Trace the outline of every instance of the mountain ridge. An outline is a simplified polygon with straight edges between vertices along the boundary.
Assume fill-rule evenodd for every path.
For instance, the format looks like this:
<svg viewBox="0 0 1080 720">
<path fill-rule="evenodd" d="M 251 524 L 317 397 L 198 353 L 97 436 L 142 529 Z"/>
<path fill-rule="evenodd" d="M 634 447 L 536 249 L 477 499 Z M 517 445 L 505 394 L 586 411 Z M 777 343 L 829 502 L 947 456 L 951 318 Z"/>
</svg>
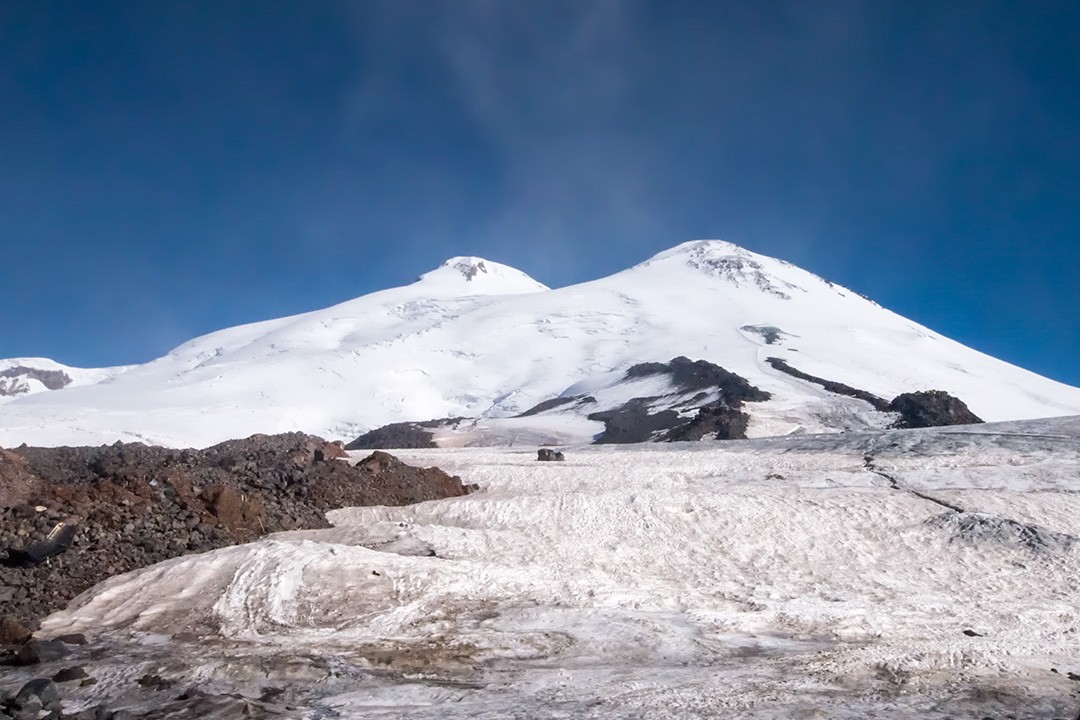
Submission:
<svg viewBox="0 0 1080 720">
<path fill-rule="evenodd" d="M 767 357 L 782 357 L 799 371 L 887 398 L 911 391 L 944 390 L 964 400 L 978 416 L 990 421 L 1080 414 L 1080 391 L 975 351 L 880 306 L 861 295 L 782 260 L 754 253 L 726 241 L 696 241 L 679 244 L 627 269 L 597 280 L 551 289 L 512 267 L 474 256 L 453 257 L 409 285 L 382 290 L 318 310 L 225 329 L 194 338 L 151 362 L 124 369 L 101 382 L 7 399 L 0 419 L 0 444 L 79 444 L 139 440 L 175 446 L 204 446 L 231 437 L 297 430 L 347 440 L 385 424 L 448 417 L 504 421 L 543 401 L 612 385 L 632 365 L 684 357 L 711 362 L 746 379 L 773 397 L 749 410 L 751 436 L 875 428 L 864 401 L 837 395 L 770 367 Z M 596 434 L 596 424 L 576 418 L 554 437 L 580 443 Z"/>
</svg>

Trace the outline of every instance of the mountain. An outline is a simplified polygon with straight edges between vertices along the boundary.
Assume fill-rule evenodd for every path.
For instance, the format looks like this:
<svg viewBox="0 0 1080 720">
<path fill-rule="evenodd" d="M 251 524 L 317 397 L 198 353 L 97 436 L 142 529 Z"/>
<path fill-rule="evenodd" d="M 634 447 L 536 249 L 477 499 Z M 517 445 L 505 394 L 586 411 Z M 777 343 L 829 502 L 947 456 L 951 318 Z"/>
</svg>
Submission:
<svg viewBox="0 0 1080 720">
<path fill-rule="evenodd" d="M 644 363 L 668 363 L 678 356 L 709 363 L 737 375 L 769 398 L 742 401 L 749 437 L 884 427 L 895 419 L 867 399 L 833 391 L 817 382 L 787 373 L 781 366 L 888 401 L 903 393 L 935 389 L 960 398 L 981 420 L 994 421 L 1080 414 L 1080 389 L 1058 383 L 966 347 L 791 264 L 720 241 L 698 241 L 681 244 L 627 270 L 590 282 L 552 290 L 514 268 L 472 256 L 453 258 L 408 286 L 380 291 L 321 310 L 218 331 L 186 343 L 150 363 L 104 374 L 98 381 L 8 399 L 0 416 L 0 444 L 85 444 L 137 440 L 173 446 L 204 446 L 232 437 L 299 430 L 347 440 L 388 423 L 459 417 L 436 432 L 441 444 L 590 441 L 605 430 L 604 420 L 588 418 L 637 398 L 675 397 L 664 407 L 691 414 L 712 398 L 680 395 L 669 374 L 627 378 L 628 369 Z M 544 401 L 548 408 L 519 417 Z"/>
<path fill-rule="evenodd" d="M 0 405 L 18 397 L 71 387 L 77 387 L 102 382 L 135 366 L 122 366 L 94 369 L 89 369 L 70 367 L 46 358 L 14 358 L 0 360 Z"/>
</svg>

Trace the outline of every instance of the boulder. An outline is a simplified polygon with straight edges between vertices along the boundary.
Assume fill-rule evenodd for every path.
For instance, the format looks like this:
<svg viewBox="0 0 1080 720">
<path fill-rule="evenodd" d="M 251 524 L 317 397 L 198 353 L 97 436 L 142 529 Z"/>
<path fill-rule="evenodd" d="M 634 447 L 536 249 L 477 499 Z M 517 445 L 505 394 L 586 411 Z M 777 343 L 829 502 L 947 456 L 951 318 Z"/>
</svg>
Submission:
<svg viewBox="0 0 1080 720">
<path fill-rule="evenodd" d="M 32 631 L 21 624 L 13 617 L 9 615 L 5 615 L 0 620 L 0 645 L 21 645 L 31 638 Z"/>
<path fill-rule="evenodd" d="M 64 643 L 53 640 L 41 640 L 31 639 L 22 645 L 18 650 L 16 657 L 17 662 L 22 665 L 34 665 L 44 662 L 49 662 L 63 658 L 71 652 Z"/>
<path fill-rule="evenodd" d="M 70 523 L 58 522 L 44 539 L 29 544 L 22 548 L 8 548 L 9 564 L 18 567 L 36 565 L 67 550 L 71 546 L 76 534 L 76 527 Z"/>
<path fill-rule="evenodd" d="M 82 666 L 72 666 L 58 671 L 51 679 L 57 683 L 71 682 L 77 680 L 82 680 L 89 677 Z"/>
<path fill-rule="evenodd" d="M 55 682 L 50 679 L 41 678 L 28 681 L 19 691 L 13 701 L 15 707 L 21 709 L 37 706 L 46 710 L 58 709 L 60 705 L 60 696 Z"/>
<path fill-rule="evenodd" d="M 900 394 L 890 403 L 889 410 L 900 414 L 900 418 L 894 423 L 893 428 L 919 428 L 983 423 L 981 419 L 974 415 L 962 401 L 940 389 Z"/>
</svg>

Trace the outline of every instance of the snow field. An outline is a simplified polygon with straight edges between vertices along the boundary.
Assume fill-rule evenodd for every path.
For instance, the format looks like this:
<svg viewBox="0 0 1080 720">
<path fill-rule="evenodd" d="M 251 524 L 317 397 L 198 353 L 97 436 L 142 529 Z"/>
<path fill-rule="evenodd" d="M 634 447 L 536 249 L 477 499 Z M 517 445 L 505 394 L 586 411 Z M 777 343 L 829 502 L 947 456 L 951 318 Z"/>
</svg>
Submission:
<svg viewBox="0 0 1080 720">
<path fill-rule="evenodd" d="M 46 631 L 107 631 L 111 642 L 157 667 L 224 689 L 257 691 L 257 683 L 306 676 L 331 662 L 343 669 L 323 676 L 304 702 L 351 717 L 842 717 L 939 718 L 1024 710 L 1024 717 L 1052 718 L 1074 713 L 1075 684 L 1049 669 L 1074 670 L 1080 618 L 1080 545 L 1032 547 L 1007 534 L 966 538 L 932 519 L 953 512 L 906 489 L 978 512 L 1036 524 L 1063 537 L 1080 536 L 1079 447 L 1071 420 L 1025 432 L 912 431 L 662 447 L 572 448 L 565 463 L 537 463 L 534 450 L 450 449 L 399 452 L 408 463 L 439 466 L 482 488 L 471 496 L 404 507 L 349 508 L 332 512 L 330 530 L 278 534 L 256 543 L 171 561 L 108 581 L 47 620 Z M 168 662 L 138 654 L 148 638 L 172 638 Z M 867 467 L 867 457 L 898 486 Z M 185 633 L 201 634 L 199 643 L 181 641 Z"/>
</svg>

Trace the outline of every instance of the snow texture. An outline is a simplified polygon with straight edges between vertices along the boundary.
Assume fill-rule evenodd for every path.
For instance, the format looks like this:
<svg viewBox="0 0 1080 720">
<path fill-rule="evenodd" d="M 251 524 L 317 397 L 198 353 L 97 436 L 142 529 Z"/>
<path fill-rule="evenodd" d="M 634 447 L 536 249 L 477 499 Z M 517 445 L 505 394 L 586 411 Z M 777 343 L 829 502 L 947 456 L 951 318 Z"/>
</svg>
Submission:
<svg viewBox="0 0 1080 720">
<path fill-rule="evenodd" d="M 329 514 L 334 529 L 278 534 L 252 544 L 174 560 L 111 579 L 45 621 L 44 632 L 86 631 L 107 651 L 87 670 L 99 679 L 86 698 L 105 697 L 144 673 L 256 698 L 264 685 L 280 686 L 308 716 L 444 718 L 822 718 L 1073 717 L 1076 712 L 1076 639 L 1080 629 L 1080 477 L 1080 417 L 1022 423 L 656 446 L 570 448 L 565 463 L 537 463 L 535 449 L 440 449 L 403 452 L 408 462 L 438 465 L 482 487 L 471 496 L 410 506 L 342 509 Z"/>
</svg>

